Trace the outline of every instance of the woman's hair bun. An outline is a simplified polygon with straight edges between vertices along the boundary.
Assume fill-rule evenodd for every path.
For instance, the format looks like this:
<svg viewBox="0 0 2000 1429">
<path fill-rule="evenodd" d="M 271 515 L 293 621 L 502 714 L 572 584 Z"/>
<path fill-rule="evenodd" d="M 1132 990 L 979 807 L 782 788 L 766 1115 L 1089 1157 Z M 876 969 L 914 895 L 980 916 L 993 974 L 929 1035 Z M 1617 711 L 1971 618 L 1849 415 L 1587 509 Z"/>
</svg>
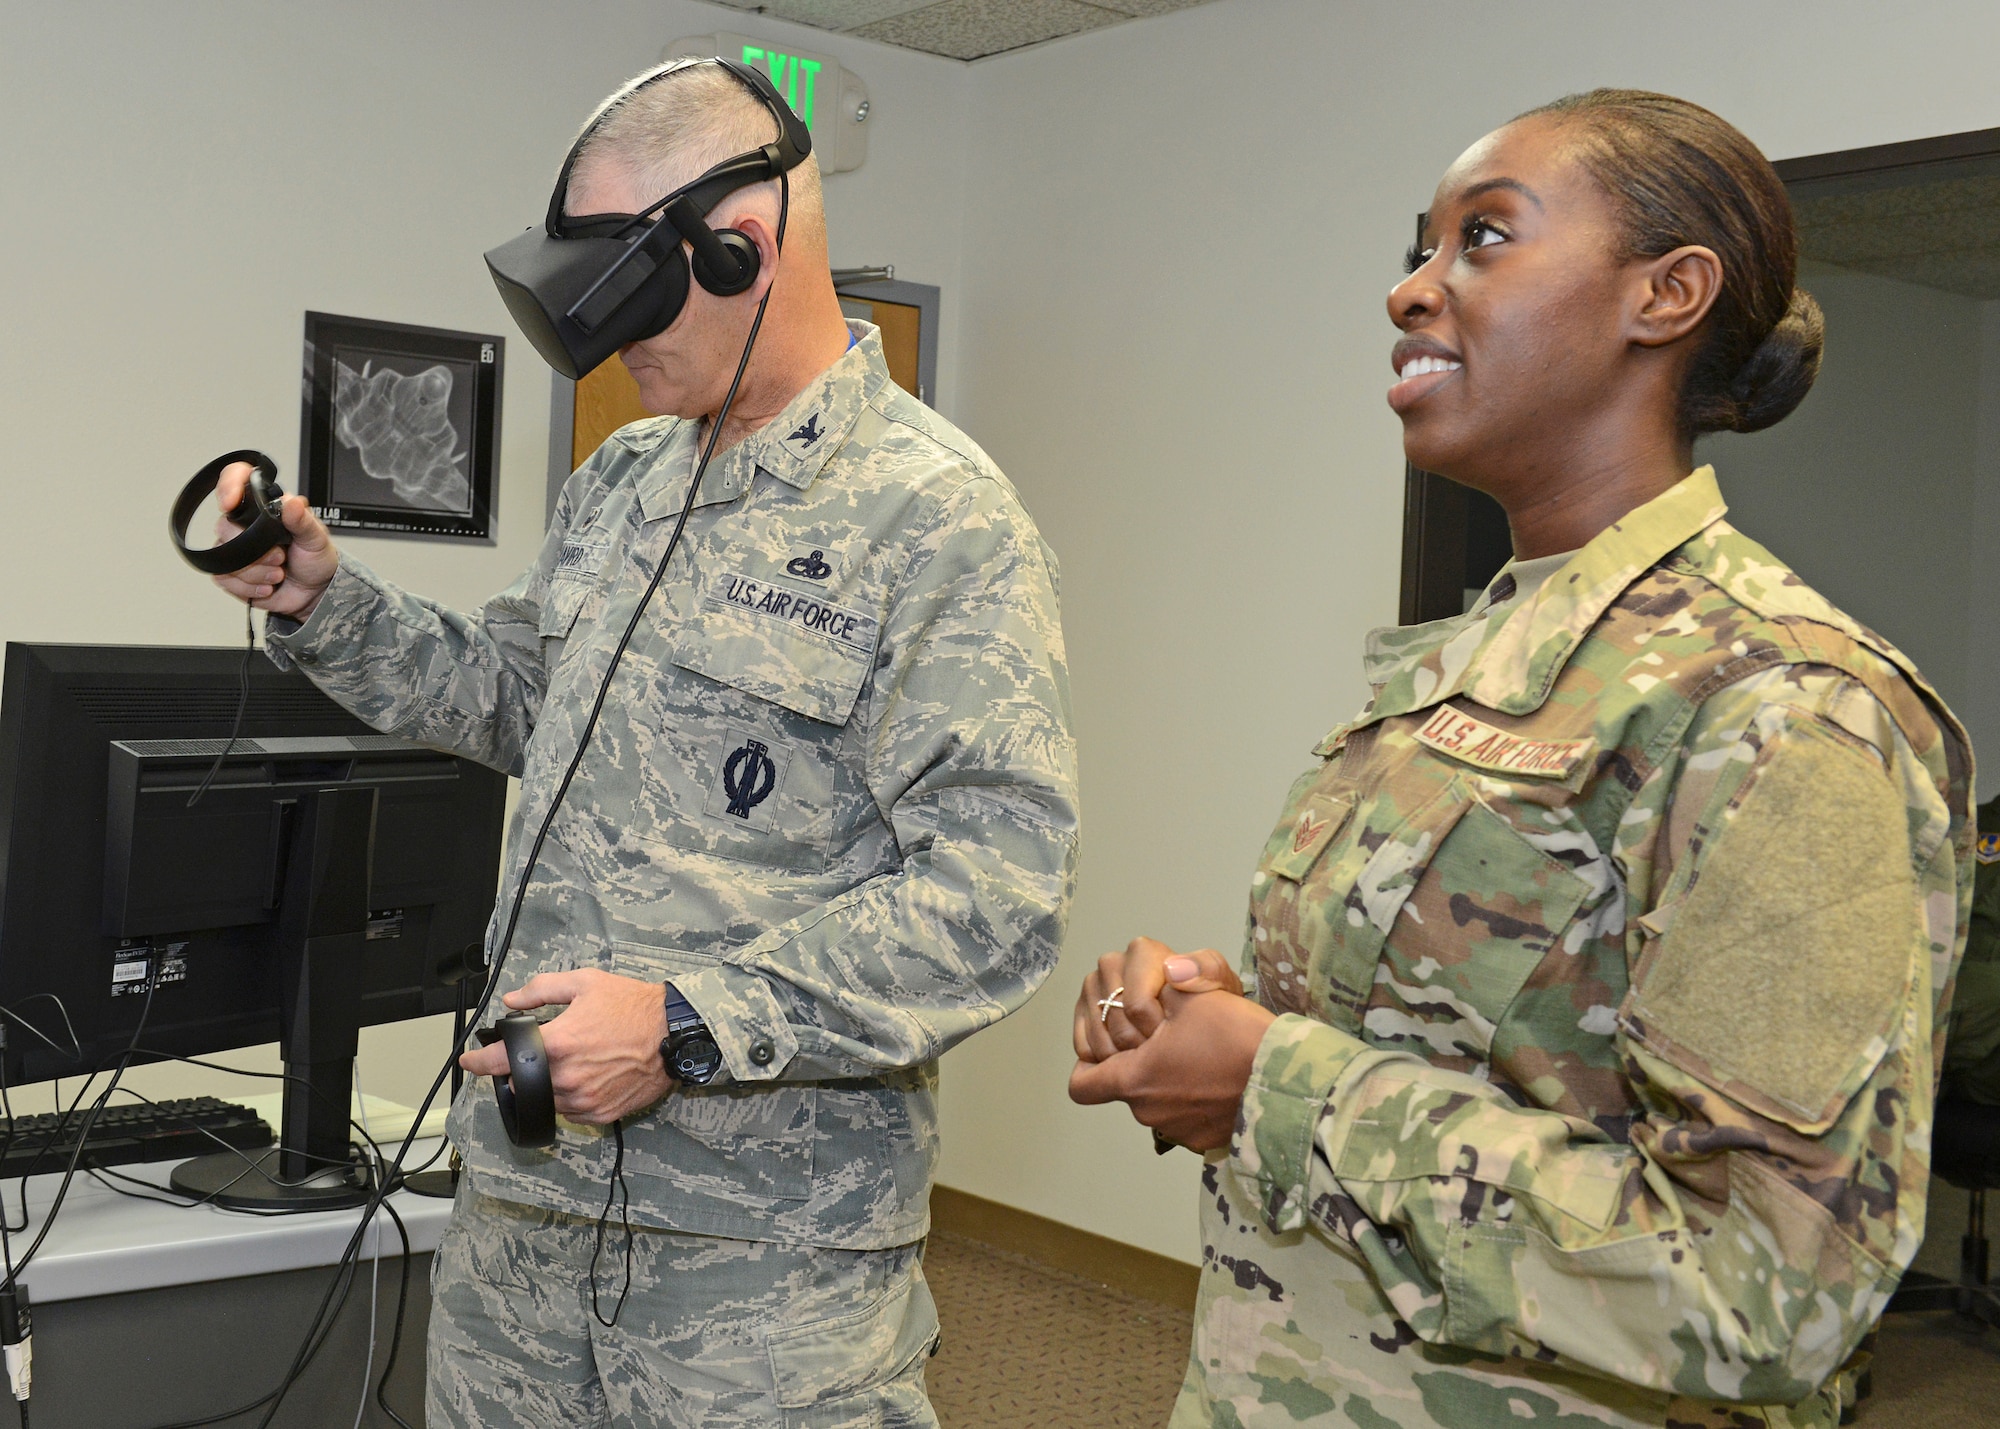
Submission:
<svg viewBox="0 0 2000 1429">
<path fill-rule="evenodd" d="M 1546 117 L 1576 131 L 1578 160 L 1599 183 L 1618 211 L 1624 257 L 1658 257 L 1685 246 L 1707 247 L 1719 260 L 1724 278 L 1684 374 L 1678 414 L 1678 427 L 1689 438 L 1716 431 L 1751 432 L 1773 425 L 1798 406 L 1818 373 L 1824 324 L 1817 302 L 1795 286 L 1799 243 L 1789 194 L 1770 163 L 1746 136 L 1710 111 L 1682 99 L 1647 91 L 1601 89 L 1566 97 L 1520 117 Z"/>
<path fill-rule="evenodd" d="M 1733 409 L 1722 429 L 1745 433 L 1761 430 L 1783 419 L 1797 407 L 1813 385 L 1820 367 L 1824 340 L 1823 316 L 1817 302 L 1806 290 L 1794 288 L 1785 315 L 1740 367 L 1728 390 Z"/>
</svg>

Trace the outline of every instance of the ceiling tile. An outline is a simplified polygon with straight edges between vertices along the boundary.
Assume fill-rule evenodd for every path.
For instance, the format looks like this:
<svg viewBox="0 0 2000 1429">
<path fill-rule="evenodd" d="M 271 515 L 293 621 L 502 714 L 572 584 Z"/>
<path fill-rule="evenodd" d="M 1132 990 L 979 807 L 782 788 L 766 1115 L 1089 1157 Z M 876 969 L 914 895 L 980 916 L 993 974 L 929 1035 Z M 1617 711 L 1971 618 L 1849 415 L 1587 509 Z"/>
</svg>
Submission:
<svg viewBox="0 0 2000 1429">
<path fill-rule="evenodd" d="M 864 37 L 966 61 L 1118 22 L 1129 17 L 1080 0 L 941 0 L 918 10 L 862 26 L 853 32 Z"/>
<path fill-rule="evenodd" d="M 724 0 L 742 8 L 758 10 L 776 18 L 794 21 L 829 30 L 848 31 L 880 20 L 927 7 L 936 0 Z"/>
<path fill-rule="evenodd" d="M 1205 0 L 1089 0 L 1089 3 L 1118 12 L 1122 15 L 1137 17 L 1158 15 L 1208 2 Z"/>
<path fill-rule="evenodd" d="M 1982 299 L 2000 296 L 2000 173 L 1973 173 L 1938 179 L 1920 177 L 1906 183 L 1873 187 L 1859 191 L 1804 195 L 1795 200 L 1802 257 Z"/>
</svg>

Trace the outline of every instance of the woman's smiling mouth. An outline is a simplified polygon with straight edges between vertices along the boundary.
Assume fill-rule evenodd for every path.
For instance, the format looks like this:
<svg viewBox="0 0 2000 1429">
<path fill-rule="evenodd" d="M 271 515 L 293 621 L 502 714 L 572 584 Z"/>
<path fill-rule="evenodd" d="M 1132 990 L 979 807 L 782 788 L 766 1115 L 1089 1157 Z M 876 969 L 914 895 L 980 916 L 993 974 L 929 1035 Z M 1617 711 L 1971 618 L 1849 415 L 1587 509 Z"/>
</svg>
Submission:
<svg viewBox="0 0 2000 1429">
<path fill-rule="evenodd" d="M 1436 344 L 1427 341 L 1407 340 L 1396 344 L 1392 352 L 1392 365 L 1398 375 L 1398 380 L 1387 392 L 1388 403 L 1400 415 L 1463 369 L 1461 360 Z"/>
</svg>

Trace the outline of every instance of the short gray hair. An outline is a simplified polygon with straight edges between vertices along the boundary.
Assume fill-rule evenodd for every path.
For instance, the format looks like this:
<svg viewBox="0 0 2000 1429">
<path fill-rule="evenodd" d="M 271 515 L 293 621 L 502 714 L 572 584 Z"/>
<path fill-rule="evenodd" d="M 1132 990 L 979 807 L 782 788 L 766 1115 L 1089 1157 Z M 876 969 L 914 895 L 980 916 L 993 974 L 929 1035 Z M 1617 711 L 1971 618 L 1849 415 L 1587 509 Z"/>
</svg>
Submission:
<svg viewBox="0 0 2000 1429">
<path fill-rule="evenodd" d="M 684 185 L 721 161 L 772 142 L 778 137 L 777 125 L 766 104 L 737 77 L 713 62 L 684 61 L 671 68 L 664 77 L 615 95 L 594 118 L 596 129 L 576 160 L 575 172 L 606 163 L 618 166 L 632 176 L 649 203 Z M 788 174 L 792 221 L 824 231 L 818 162 L 810 156 Z"/>
</svg>

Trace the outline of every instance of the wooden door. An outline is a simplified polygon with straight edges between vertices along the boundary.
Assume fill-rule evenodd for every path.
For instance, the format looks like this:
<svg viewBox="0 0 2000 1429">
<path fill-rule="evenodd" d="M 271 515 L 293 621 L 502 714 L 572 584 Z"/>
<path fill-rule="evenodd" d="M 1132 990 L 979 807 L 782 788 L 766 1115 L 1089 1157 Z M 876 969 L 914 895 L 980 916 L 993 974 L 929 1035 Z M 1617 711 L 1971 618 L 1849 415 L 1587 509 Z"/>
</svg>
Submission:
<svg viewBox="0 0 2000 1429">
<path fill-rule="evenodd" d="M 653 415 L 642 404 L 637 384 L 620 358 L 616 354 L 575 384 L 574 390 L 569 465 L 572 471 L 593 453 L 613 432 L 626 425 Z"/>
<path fill-rule="evenodd" d="M 892 379 L 905 391 L 924 401 L 919 361 L 922 309 L 910 304 L 881 300 L 873 300 L 844 295 L 839 299 L 842 312 L 849 317 L 872 323 L 879 328 L 885 358 Z"/>
<path fill-rule="evenodd" d="M 843 313 L 878 326 L 891 379 L 922 402 L 934 403 L 937 358 L 939 295 L 937 287 L 894 280 L 887 269 L 835 271 L 834 275 Z M 550 411 L 546 513 L 552 517 L 560 491 L 570 474 L 618 428 L 651 415 L 641 403 L 637 385 L 616 355 L 577 382 L 554 376 Z"/>
</svg>

